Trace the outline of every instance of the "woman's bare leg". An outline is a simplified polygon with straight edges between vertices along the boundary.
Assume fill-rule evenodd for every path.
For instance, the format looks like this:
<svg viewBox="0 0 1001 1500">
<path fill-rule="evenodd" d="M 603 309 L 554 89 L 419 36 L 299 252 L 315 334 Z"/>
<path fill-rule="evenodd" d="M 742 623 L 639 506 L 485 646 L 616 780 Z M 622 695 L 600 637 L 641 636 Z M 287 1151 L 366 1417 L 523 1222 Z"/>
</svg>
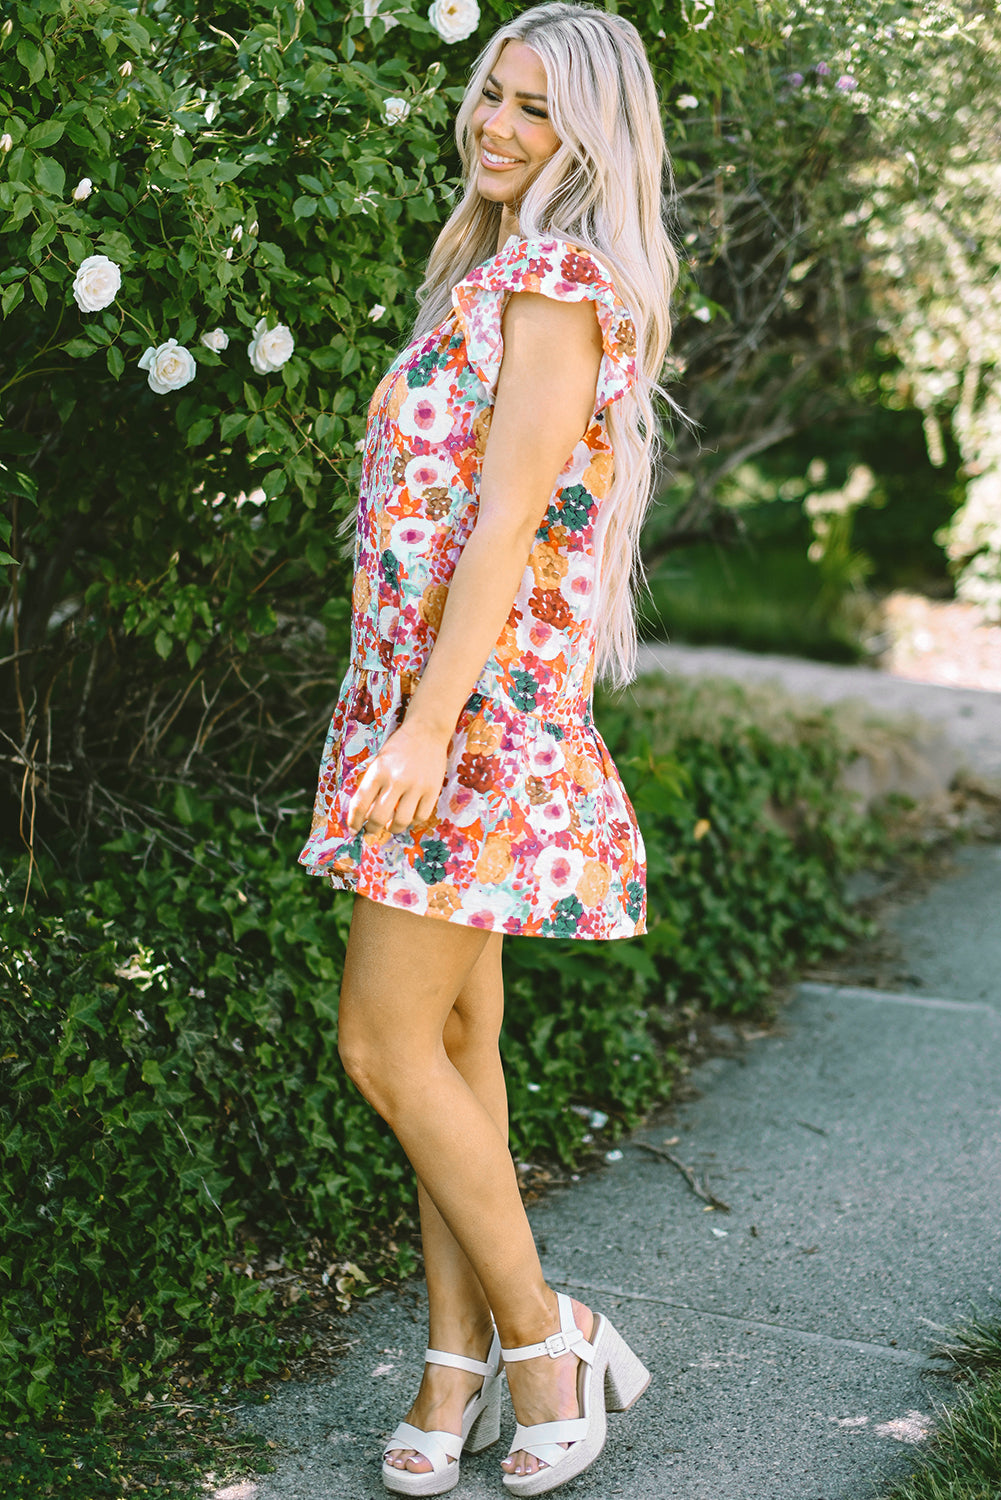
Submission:
<svg viewBox="0 0 1001 1500">
<path fill-rule="evenodd" d="M 498 1042 L 503 1013 L 502 937 L 492 934 L 462 988 L 445 1023 L 443 1040 L 448 1057 L 506 1137 L 507 1131 L 507 1100 Z M 418 1182 L 421 1234 L 428 1291 L 430 1347 L 483 1359 L 492 1341 L 492 1318 L 487 1299 L 473 1269 L 422 1185 Z M 463 1409 L 480 1384 L 480 1377 L 448 1367 L 425 1364 L 420 1389 L 406 1420 L 423 1430 L 460 1431 Z M 390 1463 L 413 1472 L 429 1472 L 431 1462 L 406 1447 L 390 1453 Z"/>
<path fill-rule="evenodd" d="M 485 931 L 417 916 L 359 898 L 355 904 L 342 990 L 339 1032 L 341 1056 L 349 1075 L 398 1136 L 429 1198 L 472 1269 L 495 1316 L 502 1343 L 509 1347 L 538 1342 L 559 1328 L 556 1299 L 543 1278 L 503 1129 L 448 1056 L 444 1036 L 450 1013 L 491 938 Z M 534 1360 L 513 1366 L 508 1372 L 520 1419 L 526 1423 L 576 1415 L 576 1359 Z M 578 1320 L 586 1335 L 591 1327 L 587 1310 L 579 1305 Z M 514 1467 L 535 1468 L 535 1459 L 514 1455 Z"/>
</svg>

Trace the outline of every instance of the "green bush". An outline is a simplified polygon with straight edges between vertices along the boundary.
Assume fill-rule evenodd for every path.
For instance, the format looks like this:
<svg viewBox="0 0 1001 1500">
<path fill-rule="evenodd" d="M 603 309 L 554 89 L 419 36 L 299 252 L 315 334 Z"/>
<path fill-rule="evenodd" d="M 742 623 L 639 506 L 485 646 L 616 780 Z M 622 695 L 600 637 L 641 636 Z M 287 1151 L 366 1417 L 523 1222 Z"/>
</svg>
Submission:
<svg viewBox="0 0 1001 1500">
<path fill-rule="evenodd" d="M 222 809 L 181 790 L 172 809 L 187 832 L 187 845 L 130 831 L 104 845 L 79 874 L 70 871 L 71 847 L 43 860 L 22 910 L 27 861 L 6 877 L 1 920 L 7 994 L 0 1013 L 0 1158 L 6 1192 L 0 1203 L 0 1381 L 10 1419 L 89 1401 L 100 1413 L 183 1354 L 206 1373 L 246 1380 L 281 1367 L 284 1356 L 266 1319 L 266 1293 L 239 1269 L 251 1245 L 302 1254 L 311 1238 L 378 1269 L 408 1269 L 407 1248 L 396 1248 L 415 1207 L 409 1170 L 391 1136 L 345 1079 L 336 1056 L 336 999 L 351 897 L 331 896 L 293 866 L 298 828 L 281 821 L 268 829 L 239 808 Z M 510 1082 L 516 1155 L 578 1160 L 593 1108 L 608 1114 L 613 1137 L 669 1092 L 672 1038 L 682 1006 L 746 1010 L 765 997 L 774 974 L 859 930 L 841 895 L 843 875 L 874 848 L 876 834 L 836 789 L 837 773 L 852 753 L 828 712 L 769 711 L 736 689 L 658 682 L 606 706 L 603 721 L 644 827 L 649 857 L 651 924 L 645 941 L 591 945 L 527 940 L 510 942 L 504 1051 Z"/>
</svg>

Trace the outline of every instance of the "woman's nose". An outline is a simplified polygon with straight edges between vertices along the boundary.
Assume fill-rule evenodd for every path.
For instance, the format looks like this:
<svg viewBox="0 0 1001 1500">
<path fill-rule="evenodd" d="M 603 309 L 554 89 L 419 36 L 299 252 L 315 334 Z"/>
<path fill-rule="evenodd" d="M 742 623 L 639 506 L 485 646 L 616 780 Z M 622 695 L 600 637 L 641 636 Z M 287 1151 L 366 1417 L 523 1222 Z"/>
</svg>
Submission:
<svg viewBox="0 0 1001 1500">
<path fill-rule="evenodd" d="M 500 104 L 485 120 L 483 128 L 485 132 L 497 138 L 509 138 L 513 133 L 509 118 L 509 107 L 506 102 Z"/>
</svg>

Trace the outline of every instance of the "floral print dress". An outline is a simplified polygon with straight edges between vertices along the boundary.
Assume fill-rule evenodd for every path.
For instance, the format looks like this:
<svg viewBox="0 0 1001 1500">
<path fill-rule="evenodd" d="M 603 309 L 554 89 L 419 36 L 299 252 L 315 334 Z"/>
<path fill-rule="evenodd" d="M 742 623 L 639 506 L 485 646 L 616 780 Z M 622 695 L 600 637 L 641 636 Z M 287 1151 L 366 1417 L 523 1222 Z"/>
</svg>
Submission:
<svg viewBox="0 0 1001 1500">
<path fill-rule="evenodd" d="M 632 808 L 590 714 L 601 512 L 613 478 L 613 459 L 605 412 L 635 378 L 635 327 L 606 270 L 592 255 L 558 239 L 513 240 L 452 290 L 453 310 L 436 330 L 403 350 L 382 380 L 370 404 L 357 525 L 350 665 L 341 687 L 322 757 L 311 835 L 299 859 L 309 872 L 382 903 L 452 922 L 514 934 L 601 939 L 631 936 L 645 930 L 645 852 Z M 347 808 L 369 763 L 401 719 L 434 644 L 455 564 L 476 522 L 481 468 L 503 354 L 502 315 L 508 295 L 523 291 L 594 304 L 604 342 L 593 419 L 561 472 L 506 624 L 458 720 L 448 751 L 447 774 L 432 819 L 401 834 L 353 833 L 347 825 Z"/>
</svg>

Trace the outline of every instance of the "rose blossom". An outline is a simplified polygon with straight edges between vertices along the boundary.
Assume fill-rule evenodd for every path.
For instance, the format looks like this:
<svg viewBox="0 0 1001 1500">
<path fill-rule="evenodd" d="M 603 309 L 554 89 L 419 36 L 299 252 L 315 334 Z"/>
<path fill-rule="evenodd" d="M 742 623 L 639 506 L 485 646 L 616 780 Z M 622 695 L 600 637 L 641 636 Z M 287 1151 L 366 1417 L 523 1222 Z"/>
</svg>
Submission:
<svg viewBox="0 0 1001 1500">
<path fill-rule="evenodd" d="M 4 132 L 0 137 L 0 153 L 7 154 L 13 149 L 13 138 L 9 132 Z"/>
<path fill-rule="evenodd" d="M 84 177 L 77 184 L 72 193 L 72 199 L 76 202 L 81 202 L 85 200 L 90 196 L 93 189 L 92 180 L 88 177 Z"/>
<path fill-rule="evenodd" d="M 477 28 L 480 18 L 480 12 L 477 0 L 434 0 L 428 11 L 428 17 L 436 32 L 446 43 L 454 44 L 470 36 Z"/>
<path fill-rule="evenodd" d="M 822 61 L 815 65 L 815 72 L 820 76 L 828 76 L 831 70 L 829 66 L 826 62 Z"/>
<path fill-rule="evenodd" d="M 84 312 L 96 312 L 108 307 L 115 299 L 121 284 L 121 272 L 119 266 L 105 255 L 93 255 L 84 259 L 76 273 L 73 284 L 73 294 L 79 308 Z"/>
<path fill-rule="evenodd" d="M 222 328 L 217 329 L 203 333 L 199 338 L 203 346 L 214 352 L 221 353 L 228 347 L 229 337 Z"/>
<path fill-rule="evenodd" d="M 690 109 L 698 107 L 699 100 L 693 95 L 689 94 L 684 94 L 677 99 L 676 103 L 678 108 L 683 109 Z"/>
<path fill-rule="evenodd" d="M 294 349 L 294 342 L 290 331 L 286 325 L 280 324 L 269 330 L 266 318 L 261 318 L 255 326 L 253 338 L 248 346 L 248 353 L 254 368 L 260 375 L 276 372 L 288 361 Z"/>
<path fill-rule="evenodd" d="M 384 101 L 384 109 L 383 118 L 385 123 L 390 125 L 399 123 L 406 119 L 410 112 L 410 103 L 401 97 L 391 96 Z"/>
<path fill-rule="evenodd" d="M 166 394 L 181 388 L 192 380 L 196 373 L 195 361 L 189 350 L 178 344 L 176 339 L 172 338 L 157 347 L 148 347 L 138 362 L 139 368 L 148 371 L 148 385 L 156 394 Z"/>
<path fill-rule="evenodd" d="M 382 318 L 386 311 L 386 307 L 381 304 L 377 303 L 372 306 L 369 312 L 368 316 L 370 320 L 375 322 Z"/>
<path fill-rule="evenodd" d="M 836 86 L 839 90 L 847 92 L 857 89 L 857 82 L 853 76 L 849 74 L 843 74 L 837 79 Z"/>
<path fill-rule="evenodd" d="M 790 86 L 794 88 L 798 88 L 802 86 L 804 82 L 804 75 L 799 72 L 793 72 L 788 77 L 787 81 Z"/>
</svg>

